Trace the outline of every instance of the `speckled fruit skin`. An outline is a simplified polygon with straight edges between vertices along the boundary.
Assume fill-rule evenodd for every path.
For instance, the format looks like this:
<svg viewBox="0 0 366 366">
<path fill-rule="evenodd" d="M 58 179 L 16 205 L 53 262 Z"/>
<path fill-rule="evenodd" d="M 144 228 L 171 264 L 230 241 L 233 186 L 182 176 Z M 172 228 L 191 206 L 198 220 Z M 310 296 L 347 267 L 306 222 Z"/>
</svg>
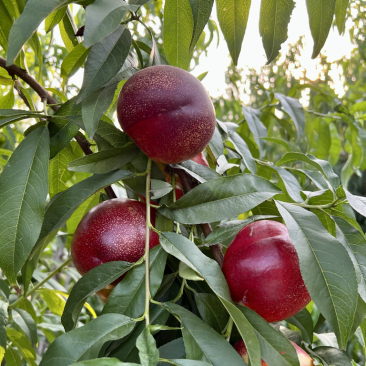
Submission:
<svg viewBox="0 0 366 366">
<path fill-rule="evenodd" d="M 280 321 L 292 316 L 304 308 L 311 299 L 301 276 L 298 257 L 295 249 L 289 237 L 286 226 L 274 221 L 264 220 L 252 223 L 242 229 L 237 235 L 227 250 L 225 254 L 222 270 L 228 283 L 233 300 L 255 311 L 266 320 L 270 322 Z"/>
<path fill-rule="evenodd" d="M 297 353 L 300 364 L 300 366 L 314 366 L 313 361 L 313 359 L 300 347 L 291 341 L 291 343 L 294 347 Z M 234 345 L 235 350 L 239 353 L 243 360 L 248 364 L 248 358 L 247 349 L 242 339 L 236 343 Z M 268 366 L 268 364 L 262 360 L 261 361 L 261 366 Z"/>
<path fill-rule="evenodd" d="M 122 128 L 146 155 L 155 161 L 168 164 L 182 162 L 195 156 L 203 150 L 212 138 L 214 132 L 216 120 L 214 109 L 209 96 L 200 81 L 186 71 L 172 66 L 160 65 L 146 68 L 138 72 L 128 79 L 121 91 L 118 99 L 117 112 L 119 122 Z"/>
<path fill-rule="evenodd" d="M 112 261 L 125 261 L 133 263 L 140 259 L 143 255 L 145 251 L 145 234 L 146 206 L 141 202 L 129 199 L 118 199 L 118 198 L 102 202 L 91 209 L 83 218 L 79 224 L 73 236 L 71 247 L 71 253 L 74 264 L 79 273 L 83 275 L 93 268 L 104 263 Z M 159 238 L 157 234 L 150 229 L 150 249 L 159 244 Z M 156 210 L 151 208 L 151 224 L 155 225 Z M 114 285 L 122 279 L 123 276 L 113 283 Z"/>
</svg>

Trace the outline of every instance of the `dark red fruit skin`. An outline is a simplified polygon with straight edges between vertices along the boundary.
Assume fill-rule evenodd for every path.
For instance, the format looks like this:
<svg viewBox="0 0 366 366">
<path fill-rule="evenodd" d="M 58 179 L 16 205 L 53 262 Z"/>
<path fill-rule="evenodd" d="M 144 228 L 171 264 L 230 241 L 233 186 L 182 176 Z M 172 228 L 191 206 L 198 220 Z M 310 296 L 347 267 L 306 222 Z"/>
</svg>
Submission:
<svg viewBox="0 0 366 366">
<path fill-rule="evenodd" d="M 228 283 L 233 301 L 252 309 L 269 322 L 281 321 L 292 316 L 304 308 L 311 299 L 301 276 L 298 257 L 295 249 L 289 237 L 286 226 L 274 221 L 265 220 L 252 223 L 242 229 L 237 235 L 227 250 L 225 254 L 222 270 Z"/>
<path fill-rule="evenodd" d="M 146 155 L 155 161 L 168 164 L 182 162 L 195 156 L 203 150 L 212 138 L 214 132 L 216 120 L 214 108 L 209 96 L 200 81 L 186 71 L 172 66 L 160 65 L 146 68 L 138 72 L 128 79 L 121 91 L 118 99 L 117 112 L 118 119 L 122 128 Z"/>
<path fill-rule="evenodd" d="M 235 349 L 247 364 L 248 362 L 248 358 L 247 349 L 243 340 L 236 342 L 233 347 L 235 348 Z M 268 364 L 264 361 L 261 358 L 261 366 L 268 366 Z"/>
<path fill-rule="evenodd" d="M 192 160 L 199 164 L 203 165 L 204 166 L 209 167 L 209 164 L 203 152 L 201 152 L 201 153 L 191 159 Z"/>
<path fill-rule="evenodd" d="M 114 261 L 125 261 L 133 263 L 137 261 L 143 256 L 145 249 L 146 206 L 141 202 L 135 200 L 118 198 L 105 201 L 92 208 L 83 218 L 79 224 L 73 236 L 71 247 L 71 254 L 75 267 L 82 276 L 93 268 L 107 262 Z M 159 238 L 157 234 L 150 229 L 150 249 L 159 244 Z M 156 210 L 151 208 L 151 222 L 154 227 L 155 224 Z M 124 276 L 113 282 L 114 285 L 120 281 Z"/>
</svg>

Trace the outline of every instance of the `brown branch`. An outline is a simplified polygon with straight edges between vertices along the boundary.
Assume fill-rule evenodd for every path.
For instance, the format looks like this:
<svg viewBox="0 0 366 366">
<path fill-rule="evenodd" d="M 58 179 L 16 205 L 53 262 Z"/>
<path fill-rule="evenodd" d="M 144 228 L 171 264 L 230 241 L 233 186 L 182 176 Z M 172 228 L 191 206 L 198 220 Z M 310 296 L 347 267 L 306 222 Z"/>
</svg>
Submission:
<svg viewBox="0 0 366 366">
<path fill-rule="evenodd" d="M 15 80 L 14 87 L 18 93 L 21 98 L 30 110 L 32 110 L 32 107 L 30 103 L 25 95 L 21 89 L 22 88 L 23 88 L 22 84 L 17 80 Z"/>
<path fill-rule="evenodd" d="M 40 84 L 25 70 L 15 65 L 6 66 L 6 60 L 0 56 L 0 67 L 4 68 L 8 72 L 11 77 L 17 76 L 21 79 L 33 89 L 40 97 L 42 101 L 47 101 L 47 104 L 52 104 L 51 108 L 55 111 L 59 108 L 56 101 L 41 84 Z M 78 143 L 86 155 L 89 155 L 93 153 L 86 138 L 76 134 L 75 139 Z M 106 194 L 111 198 L 115 198 L 117 197 L 113 191 L 112 187 L 108 186 L 105 189 Z M 23 96 L 20 93 L 20 95 L 30 109 L 31 109 L 29 105 L 25 100 L 27 99 L 22 92 Z M 17 88 L 15 89 L 19 92 Z"/>
<path fill-rule="evenodd" d="M 180 169 L 175 169 L 175 170 L 179 177 L 181 181 L 184 191 L 187 192 L 194 188 L 195 185 L 191 177 L 184 170 Z M 221 244 L 217 244 L 215 245 L 211 245 L 210 248 L 214 258 L 218 264 L 219 264 L 221 268 L 223 264 L 223 255 L 222 246 Z M 205 224 L 200 224 L 200 226 L 203 232 L 205 237 L 206 237 L 213 231 L 210 224 L 208 223 L 203 223 Z"/>
</svg>

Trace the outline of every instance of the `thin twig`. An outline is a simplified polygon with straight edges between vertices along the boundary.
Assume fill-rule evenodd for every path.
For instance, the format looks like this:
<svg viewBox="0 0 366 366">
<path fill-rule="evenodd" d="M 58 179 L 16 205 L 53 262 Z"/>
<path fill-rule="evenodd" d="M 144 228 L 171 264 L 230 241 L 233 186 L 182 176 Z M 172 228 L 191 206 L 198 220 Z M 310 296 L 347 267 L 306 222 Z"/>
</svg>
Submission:
<svg viewBox="0 0 366 366">
<path fill-rule="evenodd" d="M 4 68 L 8 72 L 11 77 L 17 76 L 21 79 L 27 84 L 38 94 L 42 101 L 46 101 L 49 106 L 55 111 L 56 111 L 60 108 L 57 102 L 48 92 L 44 87 L 40 84 L 25 70 L 15 65 L 6 66 L 6 60 L 0 56 L 0 67 Z M 93 153 L 87 140 L 87 139 L 79 135 L 75 135 L 75 139 L 83 150 L 84 154 L 89 155 Z M 111 198 L 115 198 L 117 197 L 111 186 L 105 188 L 106 194 Z M 30 106 L 26 103 L 28 107 Z"/>
</svg>

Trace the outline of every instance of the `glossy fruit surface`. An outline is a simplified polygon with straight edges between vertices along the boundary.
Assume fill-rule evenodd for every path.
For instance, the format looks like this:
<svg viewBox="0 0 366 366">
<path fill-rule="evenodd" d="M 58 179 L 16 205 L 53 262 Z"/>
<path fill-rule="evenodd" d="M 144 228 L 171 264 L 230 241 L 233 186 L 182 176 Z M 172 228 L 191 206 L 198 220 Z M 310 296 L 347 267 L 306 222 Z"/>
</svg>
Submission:
<svg viewBox="0 0 366 366">
<path fill-rule="evenodd" d="M 148 157 L 155 161 L 168 164 L 181 162 L 189 159 L 197 155 L 207 146 L 213 135 L 216 122 L 214 109 L 210 98 L 200 81 L 186 71 L 172 66 L 160 65 L 146 68 L 134 74 L 124 85 L 118 98 L 117 113 L 119 122 L 122 128 Z"/>
<path fill-rule="evenodd" d="M 71 253 L 74 264 L 79 273 L 83 275 L 93 268 L 101 264 L 112 261 L 119 261 L 136 262 L 142 257 L 145 251 L 145 234 L 146 206 L 141 202 L 129 199 L 117 199 L 119 198 L 105 201 L 92 208 L 83 218 L 79 224 L 74 234 L 71 245 Z M 150 229 L 150 249 L 159 244 L 159 238 L 157 234 Z M 155 224 L 156 209 L 151 209 L 151 224 Z"/>
<path fill-rule="evenodd" d="M 291 343 L 294 347 L 297 353 L 298 358 L 299 360 L 300 366 L 313 366 L 313 359 L 300 347 L 291 341 Z M 243 360 L 248 364 L 248 358 L 247 349 L 242 339 L 239 341 L 234 344 L 234 346 L 235 350 L 239 353 Z M 265 361 L 261 360 L 261 366 L 268 366 L 268 365 Z"/>
<path fill-rule="evenodd" d="M 301 276 L 298 257 L 295 248 L 290 240 L 286 226 L 274 221 L 264 220 L 252 223 L 242 229 L 237 235 L 225 253 L 224 261 L 222 270 L 228 283 L 232 297 L 234 301 L 252 309 L 269 322 L 281 321 L 292 316 L 304 308 L 311 299 Z"/>
</svg>

